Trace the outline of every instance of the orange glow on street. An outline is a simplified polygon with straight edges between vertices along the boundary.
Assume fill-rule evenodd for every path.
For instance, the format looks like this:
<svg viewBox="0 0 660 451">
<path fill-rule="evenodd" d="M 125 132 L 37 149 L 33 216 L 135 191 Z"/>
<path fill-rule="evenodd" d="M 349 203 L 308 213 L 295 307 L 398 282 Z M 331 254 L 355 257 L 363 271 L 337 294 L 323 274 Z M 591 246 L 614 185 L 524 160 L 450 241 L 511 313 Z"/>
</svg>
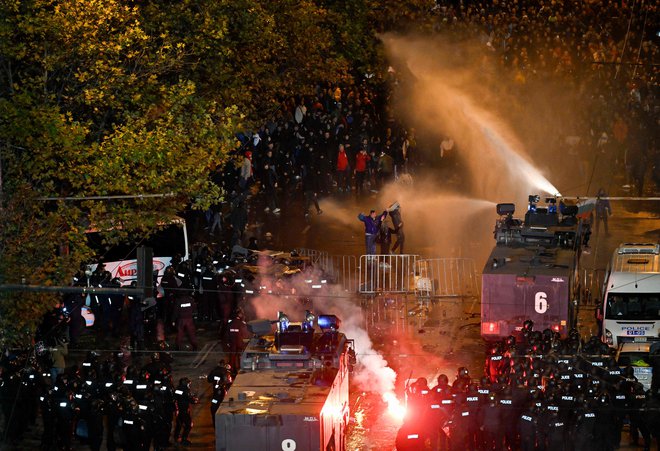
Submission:
<svg viewBox="0 0 660 451">
<path fill-rule="evenodd" d="M 383 399 L 387 406 L 388 413 L 395 419 L 400 422 L 403 422 L 406 412 L 406 408 L 401 403 L 393 392 L 388 392 L 383 395 Z"/>
</svg>

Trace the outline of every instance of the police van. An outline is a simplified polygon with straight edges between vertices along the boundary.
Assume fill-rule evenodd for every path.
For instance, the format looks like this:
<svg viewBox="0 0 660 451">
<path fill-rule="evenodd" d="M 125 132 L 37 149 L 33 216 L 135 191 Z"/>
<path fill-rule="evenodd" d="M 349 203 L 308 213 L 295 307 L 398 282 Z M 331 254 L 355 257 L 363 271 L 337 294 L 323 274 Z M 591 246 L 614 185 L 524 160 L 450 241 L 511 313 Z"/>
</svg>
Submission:
<svg viewBox="0 0 660 451">
<path fill-rule="evenodd" d="M 623 243 L 616 249 L 609 264 L 605 280 L 603 304 L 603 341 L 609 345 L 615 347 L 624 342 L 645 342 L 659 339 L 660 325 L 660 244 L 652 243 L 639 244 L 635 243 Z"/>
</svg>

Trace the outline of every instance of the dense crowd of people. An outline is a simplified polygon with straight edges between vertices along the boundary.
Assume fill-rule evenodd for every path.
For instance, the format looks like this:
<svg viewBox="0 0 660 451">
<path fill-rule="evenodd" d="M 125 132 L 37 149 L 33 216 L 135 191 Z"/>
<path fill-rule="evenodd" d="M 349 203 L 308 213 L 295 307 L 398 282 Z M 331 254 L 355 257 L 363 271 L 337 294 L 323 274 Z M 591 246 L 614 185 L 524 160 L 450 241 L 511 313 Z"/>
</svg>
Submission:
<svg viewBox="0 0 660 451">
<path fill-rule="evenodd" d="M 412 169 L 416 161 L 416 147 L 414 133 L 408 131 L 391 117 L 384 114 L 387 93 L 373 89 L 366 83 L 344 90 L 334 85 L 318 86 L 314 96 L 303 96 L 285 101 L 278 116 L 255 132 L 240 135 L 238 153 L 241 164 L 235 168 L 221 168 L 213 176 L 215 181 L 225 188 L 227 202 L 213 207 L 206 214 L 207 228 L 215 234 L 212 222 L 220 216 L 221 232 L 226 234 L 226 241 L 232 246 L 239 243 L 246 244 L 246 226 L 263 216 L 261 208 L 268 214 L 278 214 L 295 203 L 297 213 L 288 212 L 287 217 L 308 218 L 310 213 L 323 214 L 318 201 L 325 196 L 354 194 L 359 197 L 378 190 L 387 182 Z M 247 208 L 254 205 L 260 205 L 260 211 Z"/>
<path fill-rule="evenodd" d="M 654 30 L 658 29 L 657 5 L 653 2 L 497 2 L 469 3 L 439 0 L 429 19 L 437 32 L 454 39 L 472 38 L 483 43 L 504 78 L 512 81 L 500 89 L 510 89 L 519 106 L 525 104 L 541 84 L 556 83 L 576 93 L 580 112 L 578 121 L 565 121 L 558 130 L 549 131 L 558 137 L 556 145 L 581 168 L 587 164 L 582 161 L 597 148 L 612 167 L 626 174 L 624 189 L 641 196 L 650 185 L 647 180 L 649 176 L 656 188 L 660 185 L 660 152 L 658 148 L 658 126 L 657 67 L 659 52 Z M 214 176 L 227 192 L 227 202 L 210 210 L 207 215 L 209 229 L 215 212 L 229 218 L 224 227 L 233 244 L 245 239 L 244 232 L 248 223 L 258 222 L 262 209 L 276 214 L 298 198 L 303 205 L 301 215 L 307 216 L 312 206 L 321 214 L 317 199 L 328 195 L 363 194 L 379 190 L 383 183 L 415 170 L 423 162 L 436 161 L 433 157 L 445 143 L 453 143 L 451 136 L 435 144 L 422 141 L 415 130 L 392 112 L 388 104 L 393 90 L 405 83 L 415 83 L 391 69 L 383 77 L 365 78 L 357 85 L 319 84 L 312 95 L 292 97 L 285 100 L 277 114 L 257 130 L 241 134 L 236 152 L 241 167 L 220 169 Z M 260 199 L 259 210 L 247 208 L 253 198 Z M 515 99 L 511 109 L 517 108 Z"/>
<path fill-rule="evenodd" d="M 459 368 L 454 382 L 450 385 L 448 376 L 441 374 L 433 387 L 422 377 L 407 387 L 407 417 L 397 436 L 397 450 L 492 450 L 615 450 L 621 445 L 623 424 L 628 422 L 631 444 L 649 450 L 660 429 L 660 379 L 657 375 L 660 365 L 660 351 L 650 356 L 656 374 L 649 391 L 638 381 L 630 364 L 623 367 L 615 360 L 611 349 L 595 336 L 584 342 L 575 329 L 564 340 L 550 330 L 534 331 L 532 323 L 528 321 L 523 330 L 523 341 L 519 342 L 512 336 L 494 346 L 486 359 L 483 377 L 479 380 L 473 379 L 466 368 Z"/>
<path fill-rule="evenodd" d="M 578 123 L 566 123 L 556 132 L 566 140 L 559 144 L 569 155 L 582 153 L 587 149 L 598 149 L 612 165 L 626 174 L 625 187 L 640 197 L 644 192 L 645 180 L 649 175 L 656 187 L 660 186 L 660 154 L 658 150 L 658 112 L 658 62 L 660 55 L 656 33 L 659 25 L 658 6 L 656 2 L 498 1 L 471 4 L 459 2 L 437 1 L 435 29 L 447 35 L 476 38 L 490 50 L 502 70 L 513 82 L 515 97 L 523 104 L 541 85 L 554 83 L 579 93 L 578 108 L 582 111 Z"/>
</svg>

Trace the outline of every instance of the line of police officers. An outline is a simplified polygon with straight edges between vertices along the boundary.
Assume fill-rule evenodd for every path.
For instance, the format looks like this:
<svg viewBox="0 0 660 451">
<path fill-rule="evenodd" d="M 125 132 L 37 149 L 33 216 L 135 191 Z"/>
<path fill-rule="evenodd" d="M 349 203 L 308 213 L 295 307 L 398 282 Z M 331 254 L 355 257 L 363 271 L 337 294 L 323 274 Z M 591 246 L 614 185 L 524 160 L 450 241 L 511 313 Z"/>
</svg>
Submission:
<svg viewBox="0 0 660 451">
<path fill-rule="evenodd" d="M 631 441 L 637 445 L 641 434 L 643 449 L 650 449 L 653 433 L 657 441 L 660 431 L 660 399 L 656 380 L 652 389 L 647 392 L 635 377 L 631 366 L 622 370 L 611 356 L 610 350 L 596 336 L 584 343 L 574 329 L 566 340 L 549 330 L 543 332 L 533 331 L 533 324 L 525 323 L 524 344 L 517 344 L 513 336 L 493 347 L 486 359 L 485 376 L 476 384 L 465 367 L 459 368 L 455 381 L 450 385 L 447 375 L 441 374 L 431 389 L 424 377 L 407 386 L 407 416 L 398 433 L 396 441 L 397 450 L 471 450 L 614 450 L 620 446 L 623 423 L 629 423 Z"/>
<path fill-rule="evenodd" d="M 71 322 L 71 314 L 79 316 L 85 301 L 84 296 L 72 295 L 46 315 L 36 338 L 41 343 L 37 353 L 5 353 L 0 362 L 0 402 L 5 420 L 3 440 L 19 441 L 29 426 L 34 424 L 40 409 L 43 419 L 42 450 L 71 449 L 74 435 L 84 439 L 92 450 L 99 450 L 105 436 L 107 450 L 114 450 L 118 445 L 128 450 L 163 449 L 170 444 L 173 418 L 175 418 L 174 439 L 186 445 L 192 425 L 190 405 L 199 401 L 190 389 L 191 381 L 187 378 L 180 379 L 176 387 L 172 382 L 170 353 L 154 352 L 150 362 L 141 369 L 128 365 L 120 351 L 101 363 L 96 353 L 90 352 L 80 368 L 60 374 L 53 380 L 48 350 L 56 335 L 62 340 L 79 337 L 81 317 Z M 183 336 L 187 335 L 193 350 L 197 349 L 194 319 L 222 321 L 220 331 L 230 362 L 221 361 L 207 377 L 213 388 L 210 406 L 212 419 L 232 382 L 248 332 L 243 311 L 237 307 L 238 297 L 234 272 L 218 272 L 218 261 L 203 251 L 194 261 L 184 262 L 176 255 L 162 280 L 164 295 L 157 304 L 156 322 L 162 325 L 174 324 L 177 331 L 176 346 L 181 349 Z M 122 306 L 126 303 L 111 296 L 97 296 L 90 301 L 103 337 L 109 332 L 118 335 Z M 139 299 L 129 296 L 128 303 L 132 348 L 143 349 L 144 308 Z M 117 286 L 103 266 L 99 265 L 94 273 L 86 274 L 81 268 L 72 285 Z M 164 330 L 155 331 L 159 342 L 164 345 Z"/>
<path fill-rule="evenodd" d="M 219 271 L 220 268 L 227 268 L 236 262 L 229 259 L 226 253 L 213 251 L 206 247 L 197 250 L 193 258 L 185 261 L 178 254 L 173 257 L 157 288 L 157 272 L 154 276 L 154 287 L 164 295 L 155 299 L 151 305 L 142 299 L 129 296 L 126 301 L 124 295 L 92 295 L 87 299 L 87 295 L 73 294 L 65 296 L 64 303 L 70 318 L 68 335 L 74 347 L 85 325 L 80 310 L 87 303 L 95 318 L 95 326 L 99 338 L 119 337 L 124 307 L 127 307 L 128 324 L 131 337 L 131 346 L 135 349 L 144 349 L 145 333 L 150 335 L 158 341 L 164 341 L 166 331 L 177 332 L 177 345 L 183 346 L 183 339 L 187 337 L 194 350 L 198 346 L 193 318 L 199 321 L 220 321 L 220 336 L 225 336 L 228 320 L 238 304 L 239 291 L 235 280 L 237 276 L 232 270 Z M 99 263 L 92 273 L 83 266 L 73 278 L 72 286 L 85 286 L 119 288 L 121 284 L 120 280 L 112 277 L 103 264 Z"/>
<path fill-rule="evenodd" d="M 0 397 L 5 418 L 6 440 L 18 441 L 29 425 L 35 423 L 37 412 L 41 411 L 43 421 L 42 450 L 72 450 L 74 435 L 83 439 L 91 450 L 99 450 L 104 439 L 108 450 L 112 451 L 120 447 L 125 450 L 163 450 L 173 441 L 189 445 L 188 436 L 192 427 L 191 408 L 198 400 L 191 390 L 191 381 L 186 377 L 180 379 L 177 385 L 172 382 L 171 365 L 172 359 L 169 353 L 161 351 L 152 354 L 150 362 L 142 367 L 126 366 L 120 352 L 113 353 L 108 359 L 101 361 L 97 353 L 90 351 L 81 366 L 57 376 L 54 383 L 39 361 L 28 354 L 18 355 L 6 354 L 0 365 L 1 371 Z M 175 419 L 174 434 L 171 438 L 172 425 Z"/>
</svg>

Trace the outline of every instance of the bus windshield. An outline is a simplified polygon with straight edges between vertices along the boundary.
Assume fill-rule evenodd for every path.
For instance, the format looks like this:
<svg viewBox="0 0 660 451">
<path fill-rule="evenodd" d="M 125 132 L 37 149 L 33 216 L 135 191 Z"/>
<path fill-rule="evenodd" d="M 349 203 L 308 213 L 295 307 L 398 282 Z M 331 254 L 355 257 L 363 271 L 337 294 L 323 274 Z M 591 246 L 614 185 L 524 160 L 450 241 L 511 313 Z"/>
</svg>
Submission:
<svg viewBox="0 0 660 451">
<path fill-rule="evenodd" d="M 655 321 L 660 320 L 660 294 L 656 293 L 610 293 L 607 298 L 605 317 L 606 319 L 621 320 L 638 320 Z"/>
</svg>

